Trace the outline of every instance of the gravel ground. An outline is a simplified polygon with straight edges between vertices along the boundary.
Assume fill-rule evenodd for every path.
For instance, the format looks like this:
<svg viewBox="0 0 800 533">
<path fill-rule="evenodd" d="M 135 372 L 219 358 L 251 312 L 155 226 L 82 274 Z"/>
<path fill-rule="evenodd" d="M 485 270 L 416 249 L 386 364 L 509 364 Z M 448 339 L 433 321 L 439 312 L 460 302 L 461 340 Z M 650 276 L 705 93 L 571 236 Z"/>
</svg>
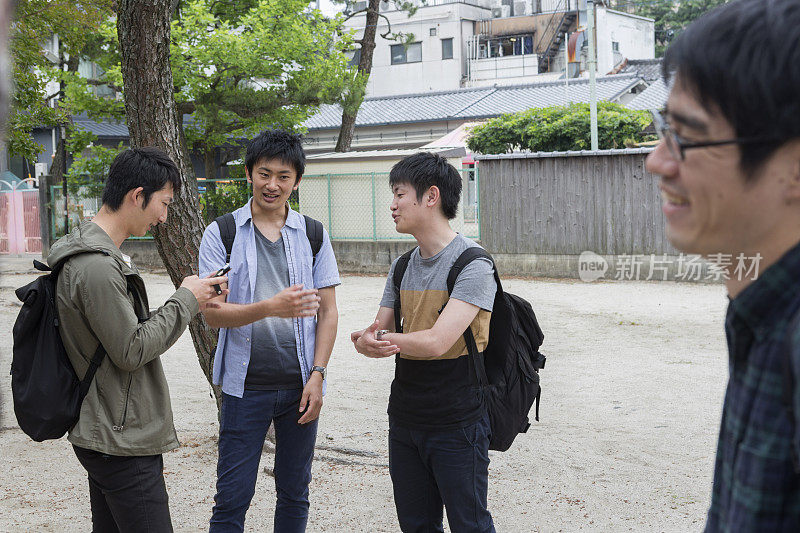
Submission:
<svg viewBox="0 0 800 533">
<path fill-rule="evenodd" d="M 649 282 L 577 282 L 508 279 L 506 289 L 531 301 L 544 331 L 548 363 L 542 374 L 543 389 L 541 419 L 505 453 L 491 453 L 489 504 L 498 532 L 569 531 L 694 531 L 702 529 L 709 500 L 715 447 L 727 370 L 723 320 L 727 301 L 723 286 Z M 393 360 L 370 360 L 353 352 L 348 332 L 367 326 L 374 317 L 385 280 L 380 277 L 346 276 L 337 292 L 340 315 L 339 335 L 330 366 L 328 391 L 321 417 L 311 491 L 310 531 L 349 532 L 398 532 L 388 471 L 386 406 L 393 373 Z M 65 439 L 34 444 L 17 428 L 10 400 L 10 377 L 5 370 L 0 373 L 0 446 L 4 473 L 0 481 L 0 531 L 90 531 L 87 479 Z M 187 332 L 162 358 L 171 390 L 176 427 L 182 447 L 165 455 L 165 474 L 176 531 L 206 530 L 214 495 L 217 433 L 216 408 Z M 33 278 L 28 260 L 0 259 L 0 369 L 10 368 L 11 329 L 19 307 L 12 290 Z M 262 472 L 246 524 L 248 531 L 271 531 L 275 496 L 273 478 Z M 145 274 L 152 306 L 163 302 L 173 292 L 166 275 Z M 271 467 L 274 455 L 265 451 L 262 466 Z"/>
</svg>

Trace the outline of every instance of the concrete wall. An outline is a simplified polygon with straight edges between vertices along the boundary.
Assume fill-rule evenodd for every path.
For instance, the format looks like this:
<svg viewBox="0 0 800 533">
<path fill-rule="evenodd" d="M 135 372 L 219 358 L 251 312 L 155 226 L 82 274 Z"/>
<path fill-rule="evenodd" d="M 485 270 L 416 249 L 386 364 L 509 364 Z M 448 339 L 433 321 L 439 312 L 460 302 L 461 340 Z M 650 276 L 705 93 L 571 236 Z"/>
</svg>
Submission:
<svg viewBox="0 0 800 533">
<path fill-rule="evenodd" d="M 142 240 L 129 240 L 124 241 L 121 247 L 122 252 L 130 256 L 133 262 L 137 267 L 152 270 L 164 270 L 164 265 L 156 247 L 155 241 L 150 239 Z"/>
<path fill-rule="evenodd" d="M 466 4 L 452 3 L 453 4 L 422 6 L 413 17 L 409 18 L 406 11 L 387 11 L 383 13 L 391 22 L 391 31 L 414 35 L 414 42 L 420 42 L 422 47 L 422 61 L 413 63 L 391 64 L 391 46 L 398 43 L 377 36 L 373 59 L 372 71 L 367 88 L 367 96 L 382 96 L 457 89 L 461 87 L 461 79 L 465 71 L 465 45 L 473 26 L 462 24 L 462 20 L 478 20 L 492 16 L 488 10 Z M 442 60 L 441 39 L 453 38 L 453 59 Z M 349 21 L 347 26 L 356 30 L 358 38 L 363 34 L 365 16 L 358 16 Z M 389 27 L 382 17 L 377 30 L 379 35 L 386 32 Z M 436 30 L 436 35 L 430 35 L 431 28 Z"/>
<path fill-rule="evenodd" d="M 611 71 L 622 58 L 635 59 L 654 59 L 655 52 L 654 22 L 650 19 L 603 8 L 597 8 L 597 26 L 598 30 L 597 41 L 597 71 L 601 74 Z M 615 54 L 612 48 L 613 41 L 619 43 L 619 53 Z"/>
</svg>

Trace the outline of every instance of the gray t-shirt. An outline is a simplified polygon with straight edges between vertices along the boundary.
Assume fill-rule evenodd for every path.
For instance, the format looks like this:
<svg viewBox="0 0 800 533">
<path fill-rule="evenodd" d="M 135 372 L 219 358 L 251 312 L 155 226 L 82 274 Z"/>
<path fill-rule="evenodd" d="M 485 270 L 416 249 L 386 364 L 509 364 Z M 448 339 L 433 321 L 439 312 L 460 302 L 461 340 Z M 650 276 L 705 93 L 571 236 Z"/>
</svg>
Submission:
<svg viewBox="0 0 800 533">
<path fill-rule="evenodd" d="M 432 359 L 422 359 L 402 354 L 398 357 L 389 402 L 388 412 L 393 422 L 412 429 L 441 430 L 462 427 L 476 422 L 483 414 L 483 404 L 465 341 L 461 336 L 443 356 Z M 474 260 L 462 270 L 456 281 L 451 296 L 447 292 L 447 278 L 451 267 L 463 251 L 478 244 L 458 234 L 455 239 L 433 257 L 422 258 L 417 248 L 412 254 L 398 294 L 394 286 L 393 277 L 396 261 L 392 264 L 380 306 L 393 308 L 396 300 L 400 298 L 404 333 L 428 330 L 433 326 L 450 297 L 469 303 L 481 308 L 470 326 L 479 351 L 483 351 L 488 343 L 489 328 L 496 290 L 496 285 L 491 261 L 481 258 Z"/>
<path fill-rule="evenodd" d="M 470 247 L 481 247 L 476 243 L 458 233 L 453 240 L 437 254 L 429 258 L 422 258 L 418 247 L 411 255 L 406 272 L 401 284 L 401 290 L 418 291 L 447 291 L 447 279 L 450 268 L 463 251 Z M 450 297 L 472 304 L 491 313 L 493 307 L 496 285 L 493 275 L 492 263 L 488 260 L 480 258 L 472 262 L 464 268 L 457 279 Z M 393 275 L 397 260 L 394 260 L 390 269 L 380 306 L 392 308 L 396 299 L 400 295 L 394 290 Z"/>
<path fill-rule="evenodd" d="M 251 354 L 244 389 L 257 390 L 278 390 L 302 388 L 302 380 L 297 351 L 293 322 L 292 318 L 266 317 L 253 323 L 252 332 Z M 289 274 L 282 236 L 275 242 L 270 241 L 257 230 L 254 225 L 257 256 L 257 274 L 253 301 L 260 301 L 271 297 L 289 286 Z"/>
</svg>

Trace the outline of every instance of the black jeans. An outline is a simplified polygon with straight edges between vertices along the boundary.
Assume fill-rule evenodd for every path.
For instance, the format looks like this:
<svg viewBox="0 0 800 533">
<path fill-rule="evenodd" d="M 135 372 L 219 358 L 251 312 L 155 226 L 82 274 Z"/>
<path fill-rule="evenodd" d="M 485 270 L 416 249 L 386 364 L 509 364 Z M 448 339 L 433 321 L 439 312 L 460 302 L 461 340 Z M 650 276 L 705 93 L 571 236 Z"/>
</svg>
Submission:
<svg viewBox="0 0 800 533">
<path fill-rule="evenodd" d="M 391 417 L 389 421 L 389 462 L 395 502 L 401 530 L 405 533 L 430 533 L 443 531 L 443 506 L 446 510 L 450 529 L 454 533 L 495 533 L 492 516 L 487 508 L 488 476 L 489 457 L 488 452 L 490 432 L 488 416 L 484 415 L 481 420 L 463 428 L 439 431 L 414 430 L 397 425 Z"/>
<path fill-rule="evenodd" d="M 173 531 L 169 512 L 168 499 L 163 473 L 163 455 L 145 456 L 113 456 L 95 451 L 73 446 L 76 456 L 88 474 L 93 533 L 137 532 L 160 533 Z"/>
</svg>

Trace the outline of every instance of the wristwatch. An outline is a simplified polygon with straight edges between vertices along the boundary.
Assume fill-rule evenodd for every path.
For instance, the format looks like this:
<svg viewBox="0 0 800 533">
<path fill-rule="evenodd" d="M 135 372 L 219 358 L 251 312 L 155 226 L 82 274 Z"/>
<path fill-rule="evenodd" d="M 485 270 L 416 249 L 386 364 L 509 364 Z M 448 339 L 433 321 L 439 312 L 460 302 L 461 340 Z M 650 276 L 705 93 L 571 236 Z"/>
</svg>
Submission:
<svg viewBox="0 0 800 533">
<path fill-rule="evenodd" d="M 320 366 L 314 366 L 311 368 L 311 372 L 315 371 L 320 372 L 323 378 L 323 382 L 326 378 L 327 371 L 326 367 Z"/>
</svg>

